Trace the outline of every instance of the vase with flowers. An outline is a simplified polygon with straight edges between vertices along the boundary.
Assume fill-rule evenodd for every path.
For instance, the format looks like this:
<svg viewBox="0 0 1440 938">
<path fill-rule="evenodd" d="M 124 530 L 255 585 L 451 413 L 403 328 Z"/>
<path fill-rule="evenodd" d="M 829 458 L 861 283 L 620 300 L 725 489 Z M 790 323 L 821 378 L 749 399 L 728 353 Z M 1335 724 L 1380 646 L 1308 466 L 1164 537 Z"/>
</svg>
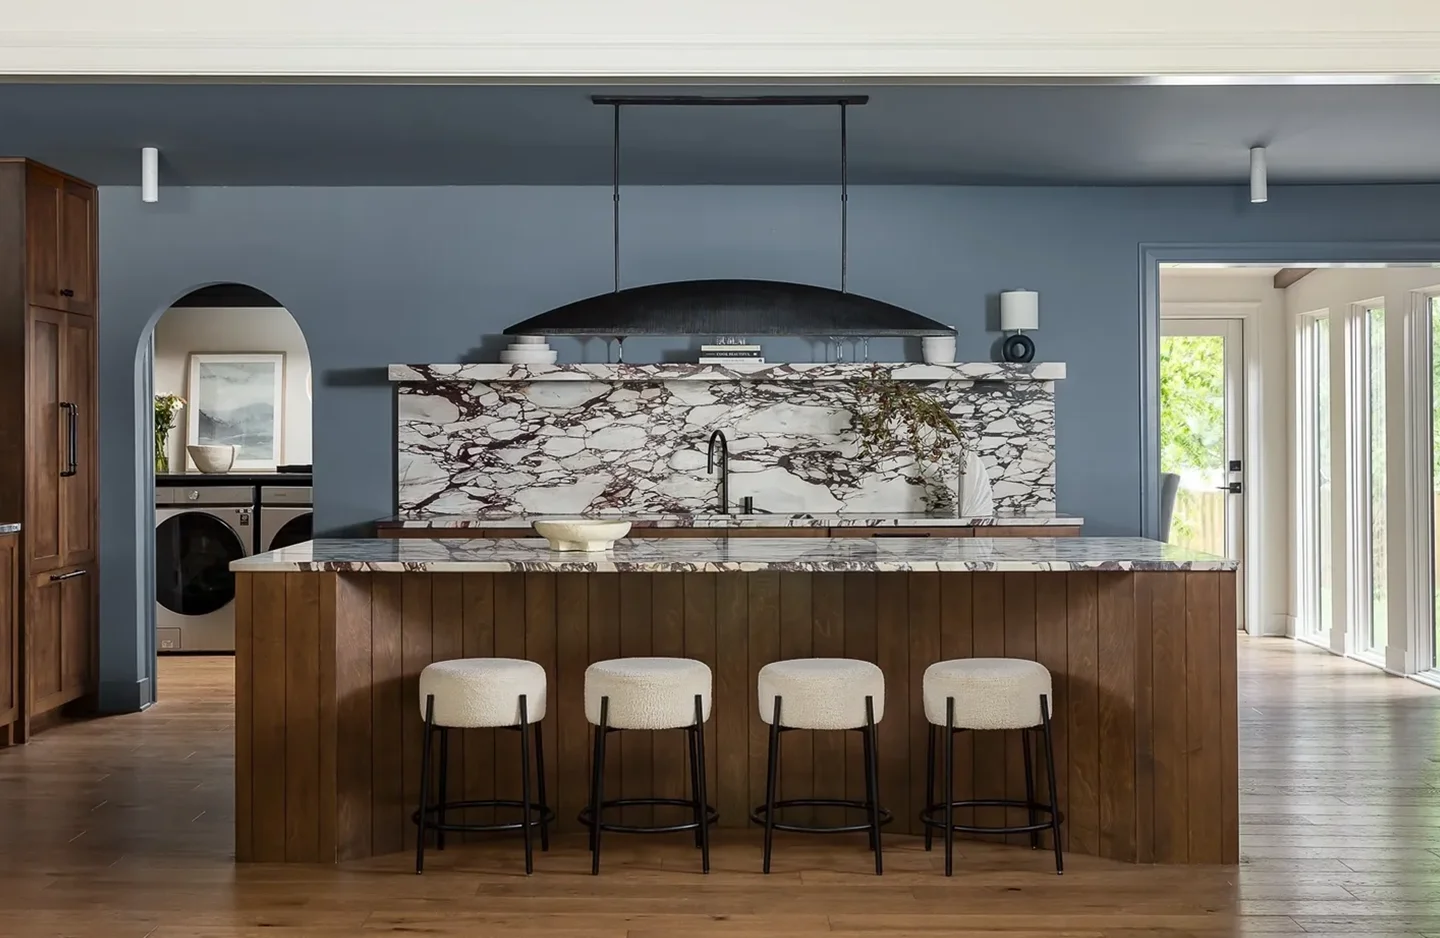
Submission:
<svg viewBox="0 0 1440 938">
<path fill-rule="evenodd" d="M 155 468 L 156 474 L 169 472 L 168 445 L 169 434 L 174 427 L 179 412 L 185 405 L 185 401 L 178 395 L 171 393 L 154 395 L 154 424 Z"/>
</svg>

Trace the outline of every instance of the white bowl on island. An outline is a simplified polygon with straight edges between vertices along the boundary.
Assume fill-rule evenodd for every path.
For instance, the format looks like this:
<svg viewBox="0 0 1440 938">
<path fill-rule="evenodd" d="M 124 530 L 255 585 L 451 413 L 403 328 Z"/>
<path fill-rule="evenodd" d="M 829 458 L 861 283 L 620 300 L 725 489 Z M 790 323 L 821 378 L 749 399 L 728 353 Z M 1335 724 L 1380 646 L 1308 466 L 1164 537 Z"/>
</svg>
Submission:
<svg viewBox="0 0 1440 938">
<path fill-rule="evenodd" d="M 558 551 L 601 552 L 610 550 L 618 540 L 626 536 L 632 527 L 630 521 L 593 520 L 548 520 L 532 522 L 535 530 L 550 543 L 551 548 Z"/>
<path fill-rule="evenodd" d="M 201 473 L 211 474 L 228 473 L 234 464 L 238 448 L 234 445 L 190 444 L 186 448 L 192 461 Z"/>
</svg>

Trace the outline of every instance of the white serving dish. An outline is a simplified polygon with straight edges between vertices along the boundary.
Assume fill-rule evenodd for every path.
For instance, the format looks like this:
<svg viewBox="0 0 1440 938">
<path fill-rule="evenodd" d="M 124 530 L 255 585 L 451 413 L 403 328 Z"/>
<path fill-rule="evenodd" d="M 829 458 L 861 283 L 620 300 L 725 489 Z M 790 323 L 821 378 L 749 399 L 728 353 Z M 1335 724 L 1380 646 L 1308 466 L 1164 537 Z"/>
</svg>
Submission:
<svg viewBox="0 0 1440 938">
<path fill-rule="evenodd" d="M 626 536 L 632 527 L 629 521 L 591 520 L 570 520 L 566 521 L 534 521 L 533 526 L 537 532 L 548 541 L 553 549 L 559 551 L 603 552 L 612 548 L 617 540 Z"/>
<path fill-rule="evenodd" d="M 499 353 L 500 362 L 508 364 L 552 364 L 556 362 L 558 357 L 558 351 L 553 349 L 533 350 L 528 347 L 523 348 L 511 348 L 503 350 Z"/>
<path fill-rule="evenodd" d="M 192 444 L 186 447 L 189 456 L 200 472 L 215 474 L 229 472 L 234 465 L 237 449 L 234 445 Z"/>
</svg>

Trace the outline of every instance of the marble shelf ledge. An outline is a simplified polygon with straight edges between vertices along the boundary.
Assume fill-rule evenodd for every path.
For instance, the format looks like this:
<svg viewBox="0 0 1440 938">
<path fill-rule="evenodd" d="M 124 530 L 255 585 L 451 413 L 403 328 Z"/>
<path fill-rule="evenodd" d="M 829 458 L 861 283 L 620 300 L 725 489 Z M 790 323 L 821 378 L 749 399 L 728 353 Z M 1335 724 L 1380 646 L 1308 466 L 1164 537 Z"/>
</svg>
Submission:
<svg viewBox="0 0 1440 938">
<path fill-rule="evenodd" d="M 958 527 L 1076 527 L 1083 526 L 1083 518 L 1050 512 L 1019 512 L 986 516 L 961 516 L 921 512 L 899 513 L 818 513 L 724 514 L 700 512 L 598 512 L 579 515 L 487 513 L 457 514 L 403 514 L 376 521 L 377 528 L 435 530 L 529 528 L 534 521 L 569 519 L 581 517 L 630 521 L 635 528 L 692 528 L 709 529 L 754 528 L 916 527 L 929 528 Z"/>
<path fill-rule="evenodd" d="M 960 362 L 947 364 L 846 362 L 842 363 L 738 363 L 726 365 L 683 363 L 638 364 L 566 363 L 547 365 L 470 364 L 390 364 L 388 370 L 390 383 L 404 383 L 589 381 L 615 383 L 770 381 L 831 382 L 853 380 L 877 368 L 887 371 L 897 380 L 925 382 L 1050 382 L 1066 378 L 1065 363 L 1028 363 Z"/>
<path fill-rule="evenodd" d="M 243 573 L 334 572 L 412 573 L 506 572 L 651 573 L 792 572 L 907 572 L 1226 571 L 1238 569 L 1234 561 L 1143 538 L 1043 538 L 975 539 L 965 538 L 817 539 L 813 538 L 703 539 L 626 539 L 604 554 L 560 553 L 540 539 L 510 540 L 373 539 L 317 540 L 232 562 L 230 570 Z"/>
</svg>

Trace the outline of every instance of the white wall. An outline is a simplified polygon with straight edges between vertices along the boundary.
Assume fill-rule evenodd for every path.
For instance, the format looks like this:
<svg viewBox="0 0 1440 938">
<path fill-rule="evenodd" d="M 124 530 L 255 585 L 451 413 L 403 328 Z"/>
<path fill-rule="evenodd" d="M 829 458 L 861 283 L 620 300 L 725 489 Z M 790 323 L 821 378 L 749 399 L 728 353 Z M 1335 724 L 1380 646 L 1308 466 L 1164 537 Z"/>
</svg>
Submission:
<svg viewBox="0 0 1440 938">
<path fill-rule="evenodd" d="M 154 333 L 154 389 L 156 394 L 175 393 L 188 400 L 188 360 L 190 353 L 282 352 L 286 355 L 281 463 L 304 464 L 312 462 L 311 401 L 305 388 L 311 365 L 307 345 L 298 324 L 287 310 L 278 308 L 170 308 L 158 319 Z M 185 455 L 187 415 L 182 413 L 170 438 L 170 466 L 177 471 L 186 464 Z"/>
<path fill-rule="evenodd" d="M 1294 613 L 1289 538 L 1290 525 L 1288 405 L 1291 385 L 1288 368 L 1290 343 L 1283 291 L 1274 288 L 1272 271 L 1162 269 L 1160 280 L 1161 318 L 1242 318 L 1244 325 L 1248 449 L 1244 477 L 1248 494 L 1246 500 L 1246 628 L 1251 634 L 1290 635 Z"/>
<path fill-rule="evenodd" d="M 666 3 L 659 0 L 411 0 L 254 0 L 243 4 L 166 0 L 66 0 L 58 4 L 6 3 L 0 16 L 0 75 L 285 75 L 561 77 L 854 76 L 924 77 L 931 76 L 1431 73 L 1440 61 L 1440 5 L 1397 0 L 1358 4 L 1327 0 L 1235 0 L 1159 4 L 1144 0 L 1036 0 L 1012 4 L 929 0 L 728 0 L 724 3 Z"/>
</svg>

